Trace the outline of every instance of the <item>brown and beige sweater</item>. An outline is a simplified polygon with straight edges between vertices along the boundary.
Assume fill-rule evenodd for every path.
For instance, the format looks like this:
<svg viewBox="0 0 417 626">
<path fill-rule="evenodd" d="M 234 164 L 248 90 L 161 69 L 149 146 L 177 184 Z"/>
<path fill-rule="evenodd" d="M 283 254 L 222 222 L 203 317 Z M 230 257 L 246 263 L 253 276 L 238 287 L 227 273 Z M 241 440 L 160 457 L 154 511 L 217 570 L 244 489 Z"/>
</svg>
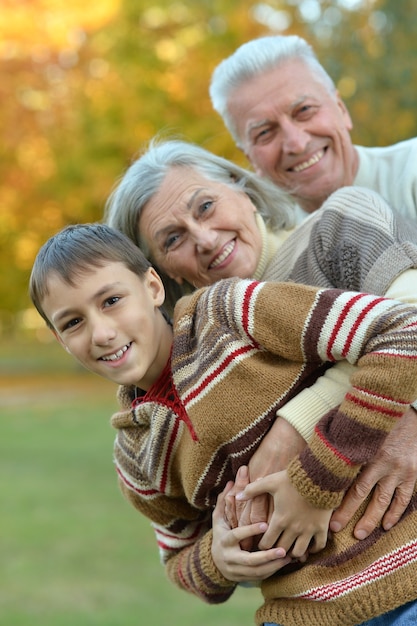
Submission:
<svg viewBox="0 0 417 626">
<path fill-rule="evenodd" d="M 334 192 L 319 211 L 314 213 L 283 240 L 281 232 L 278 241 L 262 227 L 264 248 L 255 278 L 265 281 L 291 281 L 324 287 L 334 287 L 383 295 L 417 304 L 417 221 L 406 219 L 391 209 L 381 196 L 371 190 L 358 187 L 345 187 Z M 285 418 L 308 441 L 316 423 L 328 409 L 339 404 L 345 393 L 353 368 L 342 362 L 318 380 L 316 384 L 304 390 L 279 410 L 278 415 Z M 403 293 L 397 288 L 402 280 Z"/>
<path fill-rule="evenodd" d="M 317 377 L 323 364 L 345 359 L 358 364 L 349 393 L 338 409 L 334 409 L 319 422 L 309 446 L 288 468 L 295 487 L 317 507 L 335 508 L 363 465 L 373 457 L 386 436 L 417 394 L 417 311 L 412 307 L 374 296 L 288 284 L 229 279 L 182 299 L 176 309 L 172 355 L 163 374 L 150 390 L 131 407 L 135 389 L 120 388 L 121 411 L 113 416 L 112 424 L 118 431 L 115 444 L 115 461 L 122 491 L 135 507 L 151 519 L 169 578 L 177 585 L 212 603 L 224 602 L 235 590 L 235 583 L 226 580 L 216 568 L 211 555 L 211 514 L 218 494 L 242 464 L 246 464 L 274 420 L 277 408 Z M 417 597 L 417 516 L 414 497 L 403 519 L 389 534 L 375 531 L 367 541 L 354 541 L 350 527 L 331 538 L 327 548 L 294 573 L 284 570 L 261 584 L 266 603 L 258 610 L 257 622 L 274 621 L 283 624 L 356 624 Z"/>
</svg>

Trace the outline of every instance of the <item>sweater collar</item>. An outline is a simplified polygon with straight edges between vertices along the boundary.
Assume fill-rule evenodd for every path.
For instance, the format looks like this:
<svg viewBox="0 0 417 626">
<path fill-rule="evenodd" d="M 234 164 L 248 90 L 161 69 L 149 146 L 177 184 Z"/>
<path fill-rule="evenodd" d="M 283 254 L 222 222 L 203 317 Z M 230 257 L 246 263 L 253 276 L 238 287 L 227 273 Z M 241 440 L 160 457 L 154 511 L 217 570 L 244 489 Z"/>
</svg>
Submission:
<svg viewBox="0 0 417 626">
<path fill-rule="evenodd" d="M 269 263 L 276 253 L 278 249 L 284 242 L 287 238 L 294 230 L 294 228 L 287 230 L 281 229 L 277 231 L 273 231 L 267 227 L 263 218 L 258 212 L 255 216 L 261 237 L 262 243 L 262 248 L 258 264 L 253 277 L 256 280 L 262 280 L 266 269 Z"/>
</svg>

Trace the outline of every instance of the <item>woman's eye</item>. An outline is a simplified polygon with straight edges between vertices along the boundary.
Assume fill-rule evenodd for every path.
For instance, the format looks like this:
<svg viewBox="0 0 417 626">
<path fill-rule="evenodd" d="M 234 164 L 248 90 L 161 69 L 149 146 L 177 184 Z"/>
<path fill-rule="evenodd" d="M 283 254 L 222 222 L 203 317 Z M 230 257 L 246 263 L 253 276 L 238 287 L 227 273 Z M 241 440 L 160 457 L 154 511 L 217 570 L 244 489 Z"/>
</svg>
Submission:
<svg viewBox="0 0 417 626">
<path fill-rule="evenodd" d="M 208 200 L 204 202 L 199 206 L 199 212 L 201 213 L 205 213 L 208 211 L 209 211 L 213 204 L 213 200 Z"/>
<path fill-rule="evenodd" d="M 176 232 L 175 234 L 169 235 L 166 239 L 164 243 L 164 248 L 165 250 L 169 250 L 171 248 L 177 243 L 179 239 L 179 236 Z"/>
</svg>

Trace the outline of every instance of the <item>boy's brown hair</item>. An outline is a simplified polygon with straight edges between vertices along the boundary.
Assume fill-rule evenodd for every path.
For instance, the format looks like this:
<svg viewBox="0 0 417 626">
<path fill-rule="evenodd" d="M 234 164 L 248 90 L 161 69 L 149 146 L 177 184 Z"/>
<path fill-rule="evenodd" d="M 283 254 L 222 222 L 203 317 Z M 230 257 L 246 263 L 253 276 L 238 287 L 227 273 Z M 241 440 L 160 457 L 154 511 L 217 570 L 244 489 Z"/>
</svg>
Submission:
<svg viewBox="0 0 417 626">
<path fill-rule="evenodd" d="M 151 265 L 142 252 L 129 238 L 120 232 L 106 225 L 98 223 L 86 224 L 70 225 L 50 238 L 40 249 L 36 257 L 32 270 L 29 283 L 29 294 L 34 305 L 48 326 L 53 330 L 53 326 L 43 310 L 42 303 L 44 299 L 48 294 L 48 280 L 51 274 L 55 274 L 70 286 L 75 286 L 78 278 L 95 267 L 100 267 L 109 262 L 121 262 L 131 271 L 142 278 Z"/>
</svg>

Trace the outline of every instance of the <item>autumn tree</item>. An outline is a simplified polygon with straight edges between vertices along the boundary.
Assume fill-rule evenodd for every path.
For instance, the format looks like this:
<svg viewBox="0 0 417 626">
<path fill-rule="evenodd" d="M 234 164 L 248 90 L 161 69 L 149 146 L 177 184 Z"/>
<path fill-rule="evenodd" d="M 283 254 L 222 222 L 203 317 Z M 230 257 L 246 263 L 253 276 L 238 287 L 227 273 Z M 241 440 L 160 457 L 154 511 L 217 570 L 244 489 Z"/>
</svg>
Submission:
<svg viewBox="0 0 417 626">
<path fill-rule="evenodd" d="M 351 112 L 354 122 L 353 140 L 367 145 L 385 145 L 417 134 L 415 87 L 417 83 L 417 27 L 412 0 L 296 0 L 255 2 L 251 0 L 187 0 L 172 2 L 161 0 L 151 5 L 144 0 L 97 0 L 89 3 L 78 0 L 0 0 L 0 93 L 3 113 L 0 117 L 0 268 L 2 275 L 0 319 L 5 329 L 15 312 L 28 307 L 27 280 L 36 250 L 50 235 L 67 223 L 101 220 L 105 200 L 115 182 L 141 147 L 156 133 L 177 134 L 246 165 L 209 101 L 208 84 L 215 65 L 244 41 L 269 33 L 297 33 L 307 38 L 336 83 Z"/>
</svg>

